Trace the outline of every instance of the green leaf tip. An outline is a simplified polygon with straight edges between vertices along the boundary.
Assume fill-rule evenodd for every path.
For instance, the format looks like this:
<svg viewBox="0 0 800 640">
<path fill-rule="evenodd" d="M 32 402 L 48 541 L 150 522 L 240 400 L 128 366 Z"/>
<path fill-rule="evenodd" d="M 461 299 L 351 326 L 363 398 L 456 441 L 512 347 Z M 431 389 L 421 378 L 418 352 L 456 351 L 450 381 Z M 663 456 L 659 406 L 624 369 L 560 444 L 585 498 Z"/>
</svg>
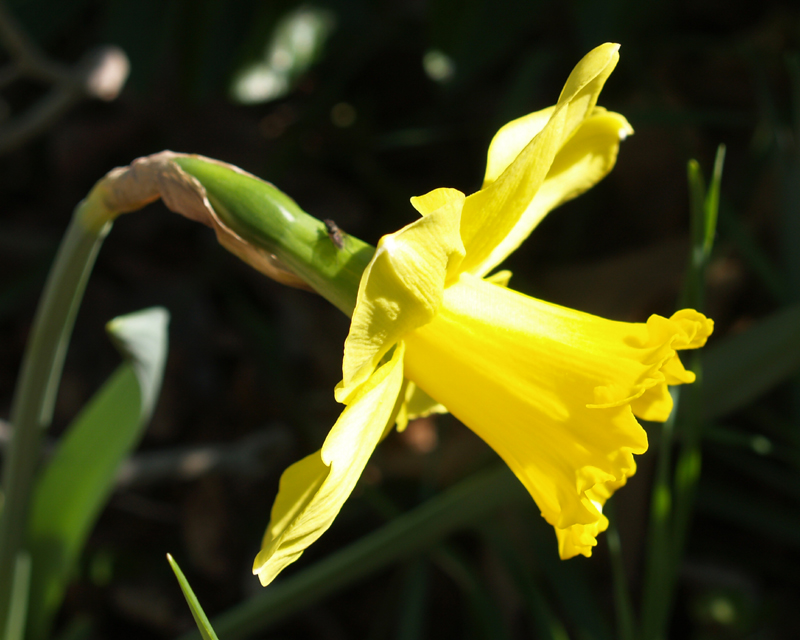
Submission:
<svg viewBox="0 0 800 640">
<path fill-rule="evenodd" d="M 168 339 L 167 330 L 170 317 L 169 313 L 164 307 L 153 307 L 117 317 L 107 323 L 106 328 L 108 335 L 122 356 L 131 363 L 140 385 L 143 420 L 151 415 L 158 397 L 168 350 Z"/>
<path fill-rule="evenodd" d="M 219 640 L 200 604 L 183 573 L 171 554 L 167 553 L 166 557 L 178 581 L 196 624 L 201 635 L 204 640 Z"/>
</svg>

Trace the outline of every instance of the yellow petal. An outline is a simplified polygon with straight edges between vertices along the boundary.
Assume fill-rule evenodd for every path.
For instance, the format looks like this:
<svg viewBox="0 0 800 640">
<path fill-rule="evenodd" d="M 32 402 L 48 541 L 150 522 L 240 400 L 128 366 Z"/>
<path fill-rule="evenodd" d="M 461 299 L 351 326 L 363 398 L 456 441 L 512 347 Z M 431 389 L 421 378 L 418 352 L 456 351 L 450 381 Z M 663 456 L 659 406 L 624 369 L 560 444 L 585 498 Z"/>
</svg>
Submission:
<svg viewBox="0 0 800 640">
<path fill-rule="evenodd" d="M 583 119 L 587 117 L 593 110 L 603 86 L 618 62 L 620 45 L 615 43 L 605 43 L 590 51 L 574 68 L 567 80 L 557 103 L 557 108 L 564 104 L 567 105 L 568 115 L 565 125 L 568 131 L 573 131 Z"/>
<path fill-rule="evenodd" d="M 491 141 L 487 155 L 487 165 L 483 184 L 483 188 L 493 183 L 508 167 L 517 157 L 533 138 L 541 132 L 554 113 L 556 106 L 554 105 L 541 110 L 525 115 L 510 122 L 501 127 Z"/>
<path fill-rule="evenodd" d="M 451 189 L 448 197 L 443 199 L 440 207 L 397 232 L 383 237 L 360 282 L 357 301 L 345 347 L 342 384 L 336 389 L 336 400 L 345 403 L 358 387 L 367 379 L 386 353 L 403 335 L 433 318 L 441 303 L 443 290 L 449 274 L 454 274 L 464 254 L 459 232 L 460 215 L 465 196 L 459 192 Z"/>
<path fill-rule="evenodd" d="M 409 421 L 434 414 L 443 414 L 448 413 L 447 408 L 431 397 L 416 385 L 412 382 L 409 382 L 405 394 L 405 400 L 398 414 L 397 423 L 397 430 L 401 432 L 405 429 Z"/>
<path fill-rule="evenodd" d="M 600 498 L 622 485 L 636 469 L 632 454 L 641 454 L 647 449 L 647 436 L 635 418 L 629 403 L 666 380 L 659 367 L 675 358 L 675 348 L 693 347 L 702 341 L 698 336 L 709 328 L 702 315 L 686 310 L 675 320 L 653 317 L 645 324 L 614 322 L 550 304 L 489 283 L 463 273 L 459 281 L 446 289 L 443 304 L 435 319 L 406 336 L 405 374 L 487 442 L 502 457 L 527 488 L 550 524 L 564 532 L 563 550 L 590 555 L 595 534 L 604 528 Z"/>
<path fill-rule="evenodd" d="M 403 385 L 403 365 L 404 345 L 399 343 L 390 360 L 375 371 L 368 381 L 360 387 L 329 433 L 321 450 L 292 465 L 282 475 L 278 494 L 271 513 L 271 519 L 262 543 L 262 548 L 254 562 L 253 573 L 258 575 L 262 585 L 266 586 L 288 565 L 298 559 L 305 549 L 326 531 L 351 493 L 375 447 L 388 429 L 393 425 Z"/>
<path fill-rule="evenodd" d="M 502 270 L 484 278 L 485 281 L 489 282 L 498 286 L 507 287 L 509 283 L 512 273 L 510 270 Z"/>
<path fill-rule="evenodd" d="M 456 202 L 460 203 L 463 202 L 464 194 L 456 189 L 448 188 L 438 188 L 424 195 L 412 197 L 410 201 L 413 206 L 423 217 L 441 208 L 452 204 Z"/>
<path fill-rule="evenodd" d="M 485 188 L 468 197 L 464 204 L 461 223 L 461 234 L 467 254 L 461 268 L 477 274 L 486 274 L 496 263 L 486 266 L 493 251 L 514 228 L 529 206 L 548 174 L 558 151 L 587 117 L 592 115 L 599 92 L 618 60 L 617 45 L 606 44 L 595 49 L 582 59 L 569 77 L 559 100 L 546 124 L 524 147 L 502 173 Z"/>
<path fill-rule="evenodd" d="M 708 337 L 713 332 L 714 322 L 691 309 L 684 309 L 673 314 L 669 320 L 654 315 L 647 321 L 649 344 L 670 342 L 670 349 L 655 353 L 652 360 L 659 361 L 659 372 L 663 378 L 651 386 L 647 387 L 642 395 L 632 400 L 631 405 L 635 415 L 649 421 L 664 422 L 668 417 L 674 405 L 667 386 L 695 382 L 695 373 L 685 370 L 676 352 L 680 350 L 698 348 L 704 346 Z"/>
<path fill-rule="evenodd" d="M 500 240 L 483 262 L 471 270 L 475 275 L 482 276 L 501 263 L 526 239 L 548 212 L 589 189 L 607 175 L 615 164 L 621 140 L 633 133 L 632 127 L 622 115 L 607 111 L 596 106 L 591 116 L 581 123 L 574 133 L 558 151 L 543 183 L 512 229 Z M 483 188 L 495 180 L 488 170 L 498 171 L 499 165 L 507 159 L 493 158 L 495 142 L 501 136 L 507 138 L 515 135 L 516 131 L 504 132 L 505 128 L 519 121 L 515 121 L 501 129 L 490 147 L 486 181 Z M 503 144 L 503 152 L 514 152 L 513 142 Z"/>
</svg>

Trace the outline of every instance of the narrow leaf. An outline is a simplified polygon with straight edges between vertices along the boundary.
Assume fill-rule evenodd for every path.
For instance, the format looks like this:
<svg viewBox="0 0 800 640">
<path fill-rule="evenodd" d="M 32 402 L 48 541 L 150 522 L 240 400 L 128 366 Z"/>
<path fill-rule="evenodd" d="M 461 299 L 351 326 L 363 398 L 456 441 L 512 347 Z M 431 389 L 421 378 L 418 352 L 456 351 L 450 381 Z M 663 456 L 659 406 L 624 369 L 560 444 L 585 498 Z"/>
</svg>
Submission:
<svg viewBox="0 0 800 640">
<path fill-rule="evenodd" d="M 204 640 L 219 640 L 192 589 L 180 568 L 171 555 L 167 553 L 167 559 L 179 583 L 201 635 Z"/>
<path fill-rule="evenodd" d="M 719 145 L 716 155 L 710 184 L 704 201 L 705 219 L 703 245 L 705 258 L 707 261 L 710 255 L 716 233 L 719 205 L 721 181 L 726 149 L 725 145 Z"/>
<path fill-rule="evenodd" d="M 52 619 L 60 604 L 67 584 L 84 544 L 112 489 L 118 467 L 138 442 L 151 413 L 160 388 L 167 349 L 167 312 L 159 307 L 117 318 L 108 324 L 108 331 L 126 360 L 95 395 L 69 427 L 50 462 L 41 475 L 34 493 L 31 510 L 28 547 L 33 557 L 29 619 L 29 638 L 36 640 L 47 637 Z"/>
</svg>

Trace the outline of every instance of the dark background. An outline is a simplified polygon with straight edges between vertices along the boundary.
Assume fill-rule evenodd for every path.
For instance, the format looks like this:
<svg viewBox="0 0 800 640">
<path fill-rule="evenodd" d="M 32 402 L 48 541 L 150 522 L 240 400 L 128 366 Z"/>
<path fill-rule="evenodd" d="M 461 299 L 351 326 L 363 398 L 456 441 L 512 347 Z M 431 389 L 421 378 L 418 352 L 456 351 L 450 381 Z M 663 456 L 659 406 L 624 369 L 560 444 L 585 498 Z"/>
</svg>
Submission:
<svg viewBox="0 0 800 640">
<path fill-rule="evenodd" d="M 549 216 L 505 266 L 515 271 L 511 286 L 526 293 L 615 319 L 637 321 L 674 311 L 688 254 L 689 213 L 685 163 L 696 157 L 708 176 L 718 143 L 727 144 L 720 232 L 708 276 L 708 312 L 718 324 L 711 344 L 800 299 L 800 168 L 800 12 L 794 2 L 541 1 L 485 0 L 270 2 L 207 0 L 16 0 L 7 6 L 50 59 L 71 65 L 96 44 L 117 44 L 130 57 L 131 78 L 115 102 L 83 101 L 23 144 L 0 155 L 0 416 L 7 418 L 14 382 L 44 276 L 75 205 L 108 169 L 162 149 L 202 154 L 230 162 L 274 183 L 317 218 L 333 218 L 343 230 L 372 243 L 416 217 L 407 199 L 444 185 L 470 193 L 480 187 L 488 144 L 499 125 L 554 103 L 570 70 L 591 48 L 609 40 L 622 43 L 621 59 L 598 103 L 627 117 L 637 133 L 623 143 L 616 169 L 600 186 Z M 77 321 L 56 411 L 53 436 L 58 434 L 120 361 L 103 332 L 108 319 L 145 307 L 162 304 L 171 311 L 170 352 L 161 400 L 138 454 L 145 464 L 156 451 L 179 459 L 183 447 L 230 447 L 231 463 L 191 478 L 179 470 L 135 475 L 121 484 L 96 528 L 64 607 L 62 624 L 86 615 L 97 638 L 166 638 L 192 627 L 191 619 L 163 554 L 175 555 L 209 614 L 218 614 L 261 588 L 249 573 L 283 468 L 319 446 L 341 408 L 332 400 L 349 321 L 320 298 L 270 282 L 219 248 L 211 232 L 155 205 L 120 218 L 102 249 Z M 675 638 L 793 638 L 800 634 L 798 572 L 800 565 L 800 406 L 797 382 L 787 381 L 709 430 L 695 518 L 680 579 L 672 630 Z M 269 638 L 500 637 L 475 622 L 474 595 L 451 573 L 422 558 L 360 583 L 281 623 Z M 332 529 L 301 561 L 302 566 L 378 527 L 387 501 L 403 511 L 496 458 L 486 446 L 450 417 L 419 423 L 381 445 L 361 484 Z M 609 565 L 604 538 L 593 558 L 570 560 L 564 573 L 580 573 L 591 588 L 584 599 L 564 591 L 542 568 L 557 552 L 531 501 L 526 513 L 506 513 L 498 519 L 570 637 L 613 637 Z M 511 638 L 538 637 L 534 619 L 505 561 L 480 530 L 461 533 L 448 542 L 480 585 L 478 600 Z M 284 57 L 284 93 L 245 105 L 230 92 L 232 79 L 261 57 L 284 19 L 299 15 L 325 26 L 308 63 Z M 636 603 L 641 578 L 652 451 L 618 501 L 623 548 Z M 1 90 L 6 127 L 47 95 L 47 84 L 24 78 Z M 451 64 L 446 79 L 429 71 L 437 55 Z M 721 599 L 733 609 L 731 618 L 713 607 Z"/>
</svg>

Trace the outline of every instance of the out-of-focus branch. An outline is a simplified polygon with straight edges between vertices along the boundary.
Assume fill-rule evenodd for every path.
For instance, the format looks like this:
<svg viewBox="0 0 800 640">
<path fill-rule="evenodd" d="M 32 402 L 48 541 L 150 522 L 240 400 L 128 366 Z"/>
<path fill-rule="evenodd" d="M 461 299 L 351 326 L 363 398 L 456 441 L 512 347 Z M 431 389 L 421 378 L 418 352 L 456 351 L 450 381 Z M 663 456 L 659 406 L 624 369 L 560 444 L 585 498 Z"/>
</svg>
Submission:
<svg viewBox="0 0 800 640">
<path fill-rule="evenodd" d="M 12 59 L 0 72 L 0 89 L 21 77 L 33 78 L 53 85 L 52 89 L 26 112 L 4 123 L 0 128 L 0 154 L 9 152 L 46 130 L 74 105 L 87 98 L 110 101 L 118 96 L 128 77 L 130 66 L 126 53 L 116 46 L 104 46 L 93 49 L 74 65 L 68 66 L 50 60 L 29 37 L 9 12 L 4 3 L 0 0 L 0 41 Z"/>
<path fill-rule="evenodd" d="M 295 443 L 289 428 L 282 424 L 271 424 L 255 432 L 231 443 L 179 448 L 136 454 L 124 462 L 117 475 L 116 489 L 140 488 L 165 482 L 194 480 L 213 472 L 220 472 L 238 477 L 253 476 L 281 470 Z M 5 420 L 0 420 L 0 452 L 4 451 L 11 434 L 11 427 Z M 44 444 L 44 453 L 47 457 L 56 445 L 51 439 Z"/>
<path fill-rule="evenodd" d="M 193 447 L 186 447 L 136 454 L 124 462 L 117 473 L 116 489 L 129 489 L 155 485 L 164 482 L 195 480 L 216 471 L 238 477 L 253 476 L 278 471 L 284 466 L 294 444 L 294 440 L 288 427 L 282 424 L 271 424 L 234 442 Z M 11 435 L 11 426 L 4 420 L 0 420 L 0 453 L 4 452 Z M 56 445 L 55 440 L 48 440 L 43 447 L 45 457 L 49 456 Z"/>
<path fill-rule="evenodd" d="M 132 457 L 123 464 L 117 475 L 116 489 L 147 486 L 174 480 L 186 481 L 193 480 L 213 472 L 220 472 L 235 475 L 239 477 L 260 475 L 268 471 L 277 471 L 284 466 L 293 443 L 290 432 L 286 427 L 274 425 L 267 429 L 263 429 L 232 443 L 174 449 L 149 453 L 141 453 Z"/>
</svg>

